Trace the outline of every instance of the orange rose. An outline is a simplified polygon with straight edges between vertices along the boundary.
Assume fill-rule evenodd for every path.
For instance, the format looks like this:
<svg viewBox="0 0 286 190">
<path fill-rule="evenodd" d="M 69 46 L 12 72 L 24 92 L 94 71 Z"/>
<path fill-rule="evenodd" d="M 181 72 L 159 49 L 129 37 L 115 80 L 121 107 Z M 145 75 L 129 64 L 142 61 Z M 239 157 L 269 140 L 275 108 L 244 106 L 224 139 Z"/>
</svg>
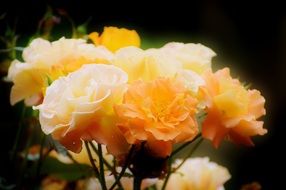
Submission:
<svg viewBox="0 0 286 190">
<path fill-rule="evenodd" d="M 197 100 L 191 97 L 184 85 L 181 81 L 175 79 L 159 78 L 150 82 L 138 81 L 132 84 L 124 96 L 123 104 L 115 106 L 115 111 L 121 121 L 122 122 L 118 125 L 129 144 L 136 144 L 147 140 L 147 146 L 154 155 L 160 157 L 168 156 L 171 152 L 173 143 L 183 142 L 192 140 L 197 135 L 198 131 L 197 123 L 195 119 Z"/>
<path fill-rule="evenodd" d="M 263 135 L 268 132 L 263 127 L 263 121 L 258 121 L 256 120 L 266 113 L 264 106 L 265 100 L 258 90 L 247 90 L 238 80 L 231 77 L 229 69 L 225 68 L 214 73 L 207 72 L 203 75 L 206 82 L 206 88 L 204 89 L 208 97 L 208 101 L 206 110 L 208 115 L 202 125 L 202 133 L 204 137 L 212 141 L 214 146 L 218 147 L 221 141 L 226 137 L 239 144 L 254 145 L 249 137 L 257 135 Z"/>
</svg>

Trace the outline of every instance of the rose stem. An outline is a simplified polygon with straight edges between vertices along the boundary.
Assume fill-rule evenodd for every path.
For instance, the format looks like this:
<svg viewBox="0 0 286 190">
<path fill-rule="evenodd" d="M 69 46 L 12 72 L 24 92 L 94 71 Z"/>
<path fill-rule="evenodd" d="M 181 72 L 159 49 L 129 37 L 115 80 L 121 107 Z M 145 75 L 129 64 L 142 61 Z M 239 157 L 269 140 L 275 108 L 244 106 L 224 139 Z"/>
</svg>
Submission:
<svg viewBox="0 0 286 190">
<path fill-rule="evenodd" d="M 98 168 L 96 166 L 94 162 L 94 160 L 91 153 L 90 148 L 88 145 L 88 142 L 86 141 L 84 141 L 86 149 L 87 149 L 88 156 L 91 164 L 93 168 L 94 172 L 96 176 L 99 180 L 103 190 L 103 188 L 104 188 L 102 183 L 101 178 L 99 174 Z"/>
<path fill-rule="evenodd" d="M 175 156 L 173 155 L 175 155 L 190 144 L 200 137 L 201 137 L 201 134 L 198 134 L 194 139 L 190 141 L 185 143 L 175 150 L 173 151 L 170 157 L 171 158 Z"/>
<path fill-rule="evenodd" d="M 113 173 L 115 180 L 117 179 L 117 173 L 115 169 L 104 159 L 104 156 L 103 159 L 104 163 L 109 170 Z M 93 143 L 91 141 L 90 144 L 94 152 L 99 156 L 99 153 L 97 149 Z M 121 182 L 119 180 L 118 185 L 121 189 L 123 189 Z"/>
<path fill-rule="evenodd" d="M 107 190 L 105 179 L 104 170 L 104 164 L 102 152 L 102 148 L 101 144 L 98 143 L 99 160 L 100 168 L 100 175 L 102 183 L 103 190 Z"/>
<path fill-rule="evenodd" d="M 173 171 L 173 172 L 177 172 L 175 171 L 180 168 L 188 158 L 192 156 L 192 155 L 203 141 L 203 138 L 201 138 L 194 146 L 188 154 L 184 159 Z"/>
<path fill-rule="evenodd" d="M 130 162 L 133 154 L 133 152 L 135 148 L 135 147 L 133 144 L 127 156 L 127 158 L 118 177 L 109 190 L 113 190 L 113 189 L 118 183 L 124 174 L 129 165 Z"/>
<path fill-rule="evenodd" d="M 133 190 L 140 190 L 141 188 L 142 178 L 140 176 L 136 176 L 134 177 L 133 186 Z"/>
</svg>

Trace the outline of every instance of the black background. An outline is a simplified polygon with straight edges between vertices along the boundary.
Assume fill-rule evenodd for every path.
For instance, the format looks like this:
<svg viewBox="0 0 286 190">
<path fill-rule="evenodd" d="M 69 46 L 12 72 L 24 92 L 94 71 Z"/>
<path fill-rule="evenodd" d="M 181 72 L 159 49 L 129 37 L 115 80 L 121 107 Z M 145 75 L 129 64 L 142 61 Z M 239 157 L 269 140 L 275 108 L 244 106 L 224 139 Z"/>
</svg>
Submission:
<svg viewBox="0 0 286 190">
<path fill-rule="evenodd" d="M 154 36 L 174 34 L 189 36 L 193 42 L 200 42 L 205 43 L 216 51 L 218 55 L 214 62 L 222 62 L 220 66 L 228 65 L 236 70 L 243 80 L 251 82 L 254 88 L 260 89 L 266 99 L 267 116 L 265 126 L 270 132 L 258 142 L 255 148 L 244 150 L 237 154 L 237 158 L 234 164 L 237 169 L 228 185 L 229 189 L 239 189 L 242 184 L 257 181 L 262 184 L 263 189 L 285 189 L 285 152 L 286 127 L 285 123 L 286 113 L 285 109 L 286 95 L 285 91 L 286 85 L 286 8 L 278 1 L 261 1 L 251 4 L 247 1 L 236 1 L 216 2 L 211 0 L 194 2 L 166 1 L 159 2 L 151 1 L 134 1 L 130 2 L 116 1 L 67 1 L 15 1 L 9 1 L 1 1 L 0 6 L 1 14 L 6 12 L 6 18 L 0 21 L 0 33 L 3 34 L 7 24 L 12 25 L 17 17 L 17 33 L 28 36 L 33 33 L 39 20 L 43 15 L 47 5 L 57 8 L 65 9 L 78 25 L 82 23 L 92 15 L 91 27 L 100 28 L 105 25 L 128 26 L 146 34 L 150 34 Z M 12 127 L 16 124 L 17 119 L 9 103 L 9 86 L 1 81 L 0 92 L 1 109 L 0 116 L 0 145 L 1 149 L 0 176 L 7 176 L 7 158 L 8 152 L 11 148 L 15 132 Z"/>
</svg>

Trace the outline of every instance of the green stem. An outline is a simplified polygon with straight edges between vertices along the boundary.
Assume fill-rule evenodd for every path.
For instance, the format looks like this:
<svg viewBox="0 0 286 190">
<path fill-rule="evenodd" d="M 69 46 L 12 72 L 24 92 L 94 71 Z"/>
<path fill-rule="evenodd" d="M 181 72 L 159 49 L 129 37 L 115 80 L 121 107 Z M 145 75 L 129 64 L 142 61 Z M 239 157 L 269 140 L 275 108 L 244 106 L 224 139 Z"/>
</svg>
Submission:
<svg viewBox="0 0 286 190">
<path fill-rule="evenodd" d="M 26 146 L 25 148 L 24 155 L 24 159 L 22 163 L 21 164 L 21 169 L 20 174 L 21 172 L 20 178 L 18 182 L 18 185 L 16 186 L 20 187 L 22 186 L 23 180 L 25 177 L 25 171 L 26 169 L 28 156 L 29 152 L 29 148 L 32 143 L 32 139 L 34 139 L 30 136 L 28 139 L 28 140 L 25 146 Z"/>
<path fill-rule="evenodd" d="M 23 130 L 23 124 L 22 126 L 23 118 L 24 118 L 26 109 L 25 106 L 23 106 L 21 114 L 20 119 L 18 126 L 18 127 L 15 140 L 14 145 L 12 149 L 11 159 L 13 163 L 15 161 L 16 153 L 18 148 L 19 140 Z"/>
<path fill-rule="evenodd" d="M 84 141 L 86 149 L 87 149 L 88 156 L 91 164 L 93 168 L 94 172 L 96 176 L 99 180 L 102 186 L 102 184 L 101 180 L 98 169 L 95 164 L 94 161 L 94 160 L 91 153 L 90 148 L 88 145 L 88 142 L 86 141 Z"/>
<path fill-rule="evenodd" d="M 103 190 L 107 190 L 105 179 L 104 170 L 104 163 L 103 159 L 102 148 L 101 144 L 98 143 L 99 160 L 100 168 L 100 175 L 102 183 L 102 188 Z"/>
<path fill-rule="evenodd" d="M 117 173 L 115 168 L 115 164 L 114 167 L 109 164 L 103 156 L 103 161 L 105 165 L 112 173 L 116 181 L 117 177 L 118 179 Z M 99 152 L 95 146 L 91 141 L 90 144 L 94 152 L 99 156 Z M 119 188 L 123 189 L 123 187 L 120 181 L 118 183 Z"/>
<path fill-rule="evenodd" d="M 167 175 L 165 179 L 161 190 L 165 190 L 166 187 L 171 174 L 171 170 L 172 158 L 169 158 L 168 163 L 168 171 Z"/>
<path fill-rule="evenodd" d="M 41 145 L 39 155 L 39 159 L 37 164 L 36 173 L 36 179 L 39 179 L 40 172 L 42 164 L 43 158 L 43 151 L 46 138 L 46 136 L 47 135 L 43 134 L 42 141 L 41 140 Z"/>
<path fill-rule="evenodd" d="M 192 154 L 196 151 L 199 146 L 203 141 L 203 138 L 201 138 L 194 146 L 188 154 L 184 159 L 173 171 L 174 172 L 176 172 L 185 162 L 188 158 L 192 156 Z"/>
<path fill-rule="evenodd" d="M 193 142 L 200 137 L 201 137 L 201 134 L 198 134 L 194 139 L 185 143 L 175 150 L 173 151 L 170 157 L 173 157 L 183 149 Z"/>
<path fill-rule="evenodd" d="M 193 140 L 186 143 L 185 143 L 174 151 L 171 155 L 168 161 L 168 172 L 163 184 L 162 189 L 163 190 L 165 190 L 166 187 L 171 174 L 171 173 L 176 171 L 177 169 L 181 167 L 188 157 L 190 157 L 198 147 L 201 143 L 204 140 L 202 139 L 201 136 L 201 134 L 200 134 L 196 136 Z M 171 166 L 172 168 L 171 163 L 172 165 L 172 159 L 174 156 L 175 155 L 187 146 L 193 142 L 197 139 L 199 138 L 201 138 L 201 139 L 196 143 L 194 147 L 189 153 L 187 156 L 174 171 L 172 171 Z"/>
<path fill-rule="evenodd" d="M 115 172 L 113 168 L 103 157 L 103 161 L 107 168 L 112 171 L 112 172 L 116 174 L 116 170 Z M 95 146 L 91 141 L 90 144 L 94 152 L 99 156 L 99 152 Z"/>
<path fill-rule="evenodd" d="M 109 190 L 113 190 L 115 186 L 119 183 L 121 179 L 129 165 L 133 154 L 133 152 L 135 148 L 135 147 L 133 144 L 128 154 L 125 162 L 120 173 L 118 177 Z"/>
<path fill-rule="evenodd" d="M 25 49 L 22 47 L 14 47 L 14 48 L 0 49 L 0 53 L 6 53 L 16 50 L 17 51 L 21 51 L 21 52 Z"/>
<path fill-rule="evenodd" d="M 141 184 L 143 179 L 141 177 L 137 176 L 134 177 L 133 186 L 133 190 L 140 190 L 141 188 Z"/>
</svg>

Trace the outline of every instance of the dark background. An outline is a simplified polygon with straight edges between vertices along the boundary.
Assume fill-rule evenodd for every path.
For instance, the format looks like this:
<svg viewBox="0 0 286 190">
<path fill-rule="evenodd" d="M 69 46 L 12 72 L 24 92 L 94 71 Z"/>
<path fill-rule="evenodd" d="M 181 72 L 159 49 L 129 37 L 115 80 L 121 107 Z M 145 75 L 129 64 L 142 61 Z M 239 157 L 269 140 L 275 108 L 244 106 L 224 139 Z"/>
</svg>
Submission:
<svg viewBox="0 0 286 190">
<path fill-rule="evenodd" d="M 278 1 L 266 1 L 250 5 L 249 1 L 240 1 L 216 2 L 211 0 L 195 2 L 190 1 L 185 3 L 176 0 L 168 2 L 140 1 L 127 2 L 119 1 L 67 1 L 15 1 L 11 0 L 7 2 L 1 0 L 0 7 L 0 15 L 5 12 L 6 17 L 0 21 L 0 35 L 4 34 L 7 24 L 11 26 L 17 21 L 17 32 L 24 38 L 34 33 L 38 22 L 43 15 L 47 6 L 64 9 L 70 14 L 76 24 L 81 24 L 91 17 L 89 30 L 100 29 L 106 25 L 124 26 L 138 30 L 144 41 L 144 36 L 155 42 L 163 38 L 169 41 L 182 39 L 186 42 L 199 42 L 205 44 L 215 50 L 218 55 L 214 60 L 216 67 L 229 66 L 234 70 L 234 76 L 238 76 L 244 81 L 251 82 L 253 88 L 259 89 L 266 98 L 267 115 L 264 119 L 266 128 L 270 131 L 266 136 L 253 139 L 257 145 L 253 148 L 245 148 L 232 146 L 233 150 L 229 153 L 231 165 L 232 178 L 227 184 L 226 189 L 239 189 L 242 184 L 258 181 L 264 189 L 285 189 L 286 158 L 285 153 L 286 126 L 285 125 L 286 113 L 285 108 L 286 102 L 286 8 Z M 9 105 L 9 85 L 1 81 L 0 92 L 0 144 L 1 150 L 0 167 L 0 176 L 8 175 L 10 166 L 7 161 L 7 155 L 12 146 L 15 131 L 12 127 L 16 125 L 18 117 L 15 113 L 15 109 Z M 1 77 L 6 74 L 1 73 Z"/>
</svg>

